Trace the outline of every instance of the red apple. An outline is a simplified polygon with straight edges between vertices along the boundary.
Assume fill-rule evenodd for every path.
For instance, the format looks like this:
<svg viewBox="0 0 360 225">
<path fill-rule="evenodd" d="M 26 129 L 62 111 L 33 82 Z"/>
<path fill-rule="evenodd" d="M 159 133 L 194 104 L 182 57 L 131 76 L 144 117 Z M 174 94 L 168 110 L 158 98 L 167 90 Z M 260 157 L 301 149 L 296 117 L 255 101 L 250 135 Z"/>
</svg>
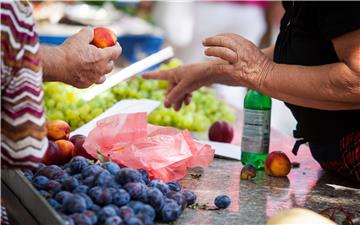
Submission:
<svg viewBox="0 0 360 225">
<path fill-rule="evenodd" d="M 70 139 L 70 140 L 74 145 L 74 150 L 72 156 L 78 156 L 76 155 L 82 156 L 89 159 L 94 160 L 94 158 L 89 154 L 87 152 L 83 146 L 84 142 L 85 142 L 86 136 L 78 134 L 79 135 L 73 135 Z"/>
<path fill-rule="evenodd" d="M 289 159 L 285 153 L 280 151 L 272 151 L 266 158 L 264 164 L 264 169 L 265 171 L 269 176 L 282 177 L 286 176 L 290 171 L 291 169 L 291 163 Z"/>
<path fill-rule="evenodd" d="M 49 141 L 48 147 L 44 156 L 42 160 L 43 163 L 47 165 L 51 165 L 56 164 L 59 162 L 60 155 L 60 151 L 58 145 L 54 142 L 50 140 Z"/>
<path fill-rule="evenodd" d="M 213 141 L 222 142 L 231 143 L 234 133 L 233 129 L 231 125 L 225 121 L 218 121 L 213 124 L 212 125 L 209 130 L 209 140 Z"/>
<path fill-rule="evenodd" d="M 112 46 L 116 44 L 117 42 L 117 38 L 115 34 L 109 29 L 104 27 L 98 27 L 94 29 L 94 34 L 93 39 L 91 43 L 92 44 L 99 48 L 103 48 Z"/>
</svg>

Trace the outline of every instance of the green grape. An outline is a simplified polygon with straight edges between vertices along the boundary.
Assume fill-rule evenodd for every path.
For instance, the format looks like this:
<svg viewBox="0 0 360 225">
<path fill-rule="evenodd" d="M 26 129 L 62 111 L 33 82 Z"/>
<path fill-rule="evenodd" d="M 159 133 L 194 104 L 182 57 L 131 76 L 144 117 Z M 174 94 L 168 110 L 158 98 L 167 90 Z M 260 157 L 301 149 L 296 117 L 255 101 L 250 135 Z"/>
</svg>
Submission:
<svg viewBox="0 0 360 225">
<path fill-rule="evenodd" d="M 64 115 L 61 111 L 57 110 L 53 110 L 49 112 L 48 119 L 48 120 L 52 121 L 50 120 L 64 120 Z"/>
<path fill-rule="evenodd" d="M 53 108 L 55 106 L 56 102 L 54 99 L 46 99 L 45 102 L 46 107 L 49 108 Z"/>
<path fill-rule="evenodd" d="M 163 80 L 158 80 L 158 84 L 157 88 L 160 89 L 167 89 L 168 85 L 168 82 Z"/>
<path fill-rule="evenodd" d="M 92 110 L 91 113 L 92 117 L 94 118 L 104 112 L 103 111 L 103 110 L 99 108 L 96 108 Z"/>
<path fill-rule="evenodd" d="M 183 118 L 181 122 L 182 129 L 183 128 L 191 128 L 194 121 L 193 116 L 190 114 L 186 114 Z"/>
<path fill-rule="evenodd" d="M 154 90 L 157 86 L 157 84 L 155 80 L 145 80 L 147 81 L 143 81 L 142 84 L 141 84 L 139 89 L 145 91 L 149 91 Z"/>
<path fill-rule="evenodd" d="M 71 120 L 76 120 L 80 119 L 79 117 L 79 113 L 76 111 L 66 111 L 65 116 L 66 114 L 66 120 L 70 121 Z"/>
<path fill-rule="evenodd" d="M 59 103 L 58 101 L 55 107 L 57 109 L 61 111 L 63 110 L 61 109 L 65 109 L 67 104 L 64 102 L 60 101 Z"/>
<path fill-rule="evenodd" d="M 183 64 L 182 61 L 176 58 L 172 58 L 174 59 L 171 59 L 167 65 L 169 69 L 175 68 Z"/>
<path fill-rule="evenodd" d="M 141 98 L 149 98 L 149 92 L 144 90 L 142 90 L 138 92 L 138 94 L 140 97 Z"/>
<path fill-rule="evenodd" d="M 90 112 L 91 108 L 89 105 L 84 105 L 77 109 L 77 111 L 81 114 L 88 114 Z"/>
<path fill-rule="evenodd" d="M 139 80 L 137 79 L 133 79 L 135 80 L 131 80 L 128 84 L 130 89 L 134 90 L 138 90 L 139 88 Z"/>
<path fill-rule="evenodd" d="M 150 114 L 148 118 L 148 122 L 152 124 L 157 124 L 161 123 L 162 119 L 162 118 L 161 114 L 160 114 L 155 111 L 154 112 Z"/>
<path fill-rule="evenodd" d="M 172 124 L 172 117 L 169 115 L 164 115 L 162 119 L 162 125 L 167 126 L 171 126 Z"/>
</svg>

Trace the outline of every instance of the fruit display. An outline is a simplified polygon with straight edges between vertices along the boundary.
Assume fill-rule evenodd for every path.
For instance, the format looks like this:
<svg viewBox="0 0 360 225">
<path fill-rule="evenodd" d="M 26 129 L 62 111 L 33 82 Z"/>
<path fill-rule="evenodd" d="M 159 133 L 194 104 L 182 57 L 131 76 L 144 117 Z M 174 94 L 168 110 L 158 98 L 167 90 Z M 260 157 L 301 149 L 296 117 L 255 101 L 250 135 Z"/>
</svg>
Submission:
<svg viewBox="0 0 360 225">
<path fill-rule="evenodd" d="M 214 141 L 220 142 L 231 143 L 232 140 L 234 135 L 234 131 L 231 125 L 225 121 L 216 121 L 216 122 L 212 124 L 210 128 L 208 133 L 209 137 L 209 140 Z"/>
<path fill-rule="evenodd" d="M 283 177 L 287 175 L 290 172 L 291 168 L 291 163 L 289 159 L 285 153 L 280 151 L 273 151 L 266 157 L 264 165 L 264 169 L 266 173 L 270 176 L 279 177 Z"/>
<path fill-rule="evenodd" d="M 91 43 L 92 44 L 99 48 L 103 48 L 112 46 L 116 44 L 117 42 L 117 38 L 115 34 L 109 29 L 104 27 L 98 27 L 93 30 L 94 33 L 93 38 L 93 39 Z"/>
<path fill-rule="evenodd" d="M 165 96 L 167 85 L 167 81 L 145 80 L 141 78 L 137 78 L 132 80 L 118 84 L 110 90 L 106 91 L 88 102 L 86 102 L 80 98 L 81 90 L 62 83 L 52 82 L 44 84 L 46 114 L 47 120 L 63 120 L 69 123 L 73 129 L 77 128 L 88 122 L 103 112 L 117 102 L 124 99 L 144 99 L 144 98 L 163 101 Z M 172 109 L 166 108 L 162 105 L 150 114 L 148 118 L 149 123 L 165 126 L 172 126 L 181 129 L 187 129 L 191 131 L 206 131 L 214 121 L 223 120 L 229 122 L 235 122 L 235 113 L 233 109 L 225 103 L 219 100 L 213 90 L 205 87 L 198 90 L 193 93 L 192 102 L 187 106 L 182 107 L 180 111 L 177 112 Z M 173 68 L 181 64 L 180 60 L 172 59 L 169 63 L 160 65 L 160 69 L 168 69 Z"/>
<path fill-rule="evenodd" d="M 69 134 L 70 136 L 71 129 L 70 125 L 66 122 L 61 120 L 55 120 L 53 121 L 47 121 L 46 124 L 47 131 L 47 135 L 49 142 L 47 150 L 43 158 L 42 163 L 47 165 L 58 164 L 63 164 L 69 162 L 72 157 L 77 155 L 82 156 L 88 159 L 95 159 L 89 155 L 83 147 L 83 144 L 85 140 L 86 136 L 82 135 L 73 135 L 69 140 Z"/>
<path fill-rule="evenodd" d="M 33 170 L 22 170 L 25 176 L 47 201 L 61 216 L 69 224 L 87 224 L 92 225 L 99 224 L 103 225 L 126 224 L 153 224 L 155 220 L 166 222 L 170 222 L 174 221 L 178 218 L 188 205 L 194 204 L 196 200 L 196 195 L 192 192 L 188 190 L 182 190 L 178 182 L 170 182 L 167 184 L 159 180 L 150 180 L 146 171 L 122 167 L 112 162 L 96 163 L 81 156 L 75 156 L 67 163 L 62 166 L 52 165 L 42 165 Z"/>
</svg>

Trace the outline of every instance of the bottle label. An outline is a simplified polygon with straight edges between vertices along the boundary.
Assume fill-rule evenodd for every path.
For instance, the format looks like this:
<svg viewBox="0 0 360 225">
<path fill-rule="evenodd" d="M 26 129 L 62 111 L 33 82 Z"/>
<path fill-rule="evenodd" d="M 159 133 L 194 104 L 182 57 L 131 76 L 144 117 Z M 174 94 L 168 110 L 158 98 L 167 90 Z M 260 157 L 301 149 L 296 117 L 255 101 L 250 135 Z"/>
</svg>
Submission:
<svg viewBox="0 0 360 225">
<path fill-rule="evenodd" d="M 262 110 L 244 109 L 244 125 L 243 130 L 241 147 L 243 152 L 262 153 L 268 153 L 269 149 L 270 127 L 271 110 Z"/>
</svg>

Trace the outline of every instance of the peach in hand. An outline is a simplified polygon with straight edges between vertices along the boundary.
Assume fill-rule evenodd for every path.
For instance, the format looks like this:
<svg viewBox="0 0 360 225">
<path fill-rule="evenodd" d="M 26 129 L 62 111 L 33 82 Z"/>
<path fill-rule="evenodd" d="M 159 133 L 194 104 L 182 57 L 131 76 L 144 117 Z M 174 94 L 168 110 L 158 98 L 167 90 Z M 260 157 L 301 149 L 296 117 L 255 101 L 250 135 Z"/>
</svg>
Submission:
<svg viewBox="0 0 360 225">
<path fill-rule="evenodd" d="M 47 136 L 50 140 L 54 140 L 55 141 L 61 139 L 66 139 L 66 141 L 69 137 L 70 132 L 71 130 L 70 126 L 67 122 L 60 120 L 53 120 L 55 121 L 50 121 L 46 123 L 47 132 Z"/>
<path fill-rule="evenodd" d="M 71 160 L 74 149 L 74 147 L 73 143 L 67 140 L 57 140 L 55 142 L 59 148 L 59 163 L 64 164 L 62 163 L 66 163 Z"/>
<path fill-rule="evenodd" d="M 283 177 L 287 175 L 290 172 L 291 168 L 291 163 L 289 159 L 285 153 L 280 151 L 273 151 L 266 157 L 264 165 L 264 169 L 266 173 L 270 176 L 279 177 Z"/>
<path fill-rule="evenodd" d="M 104 48 L 114 46 L 117 42 L 117 38 L 115 34 L 110 29 L 103 27 L 98 27 L 94 29 L 94 34 L 93 39 L 91 43 L 92 44 L 99 48 Z"/>
</svg>

